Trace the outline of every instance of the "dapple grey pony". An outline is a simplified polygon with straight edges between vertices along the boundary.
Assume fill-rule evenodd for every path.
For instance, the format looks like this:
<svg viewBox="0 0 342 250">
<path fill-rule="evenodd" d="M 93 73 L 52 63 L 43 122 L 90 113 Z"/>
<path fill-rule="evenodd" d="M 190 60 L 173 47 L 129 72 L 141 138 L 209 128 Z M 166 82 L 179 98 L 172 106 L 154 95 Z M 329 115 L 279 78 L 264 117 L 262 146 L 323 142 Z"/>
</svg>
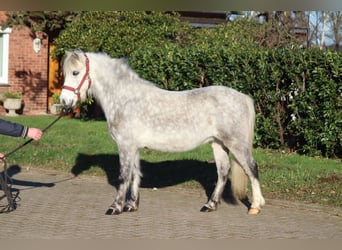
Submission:
<svg viewBox="0 0 342 250">
<path fill-rule="evenodd" d="M 201 211 L 212 211 L 216 210 L 229 175 L 234 196 L 239 199 L 246 199 L 248 176 L 251 183 L 252 197 L 249 213 L 254 214 L 258 213 L 265 202 L 261 192 L 257 165 L 252 156 L 252 145 L 254 133 L 255 114 L 253 100 L 248 96 L 230 88 L 219 86 L 214 86 L 184 91 L 167 91 L 142 78 L 130 68 L 125 59 L 113 59 L 104 53 L 84 52 L 76 50 L 66 54 L 63 66 L 65 82 L 60 97 L 61 103 L 66 107 L 74 107 L 77 103 L 85 100 L 89 94 L 93 96 L 104 112 L 107 121 L 110 134 L 117 144 L 119 152 L 120 170 L 120 182 L 115 200 L 105 214 L 118 214 L 137 210 L 139 203 L 139 189 L 141 178 L 139 149 L 146 148 L 162 151 L 176 152 L 192 150 L 198 146 L 207 143 L 211 144 L 217 168 L 218 180 L 214 191 L 206 204 L 202 207 Z M 232 155 L 231 163 L 228 156 L 229 151 Z"/>
</svg>

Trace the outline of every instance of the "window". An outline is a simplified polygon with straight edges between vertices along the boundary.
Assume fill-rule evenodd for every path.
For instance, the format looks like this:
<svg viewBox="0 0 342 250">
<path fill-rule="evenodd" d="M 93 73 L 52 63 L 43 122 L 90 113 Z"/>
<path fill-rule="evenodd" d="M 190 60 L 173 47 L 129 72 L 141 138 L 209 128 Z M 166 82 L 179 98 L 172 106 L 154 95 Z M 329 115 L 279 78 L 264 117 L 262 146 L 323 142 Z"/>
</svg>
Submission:
<svg viewBox="0 0 342 250">
<path fill-rule="evenodd" d="M 11 29 L 9 28 L 4 29 L 6 30 L 1 30 L 1 27 L 0 30 L 0 84 L 8 84 L 8 71 L 9 51 L 9 34 L 11 33 Z"/>
</svg>

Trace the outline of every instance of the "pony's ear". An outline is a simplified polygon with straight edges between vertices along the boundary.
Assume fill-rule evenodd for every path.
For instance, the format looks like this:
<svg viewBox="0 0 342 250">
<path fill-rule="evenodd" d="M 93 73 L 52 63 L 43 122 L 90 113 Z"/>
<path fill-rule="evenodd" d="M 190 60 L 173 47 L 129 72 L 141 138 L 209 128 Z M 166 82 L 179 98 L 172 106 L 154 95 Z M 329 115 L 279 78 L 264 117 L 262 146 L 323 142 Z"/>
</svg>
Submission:
<svg viewBox="0 0 342 250">
<path fill-rule="evenodd" d="M 79 54 L 80 54 L 79 50 L 74 50 L 72 51 L 65 51 L 65 57 L 68 58 L 74 58 L 79 59 Z"/>
<path fill-rule="evenodd" d="M 83 53 L 82 50 L 78 49 L 74 49 L 76 50 L 68 51 L 70 50 L 65 51 L 65 55 L 67 56 L 74 55 L 78 55 Z"/>
<path fill-rule="evenodd" d="M 79 48 L 75 49 L 73 52 L 76 54 L 83 54 L 84 53 L 83 49 Z"/>
<path fill-rule="evenodd" d="M 65 59 L 70 57 L 72 53 L 71 51 L 64 51 L 64 55 L 62 56 L 62 60 L 65 61 Z"/>
<path fill-rule="evenodd" d="M 64 63 L 67 59 L 70 60 L 79 60 L 79 54 L 77 50 L 73 50 L 75 51 L 65 51 L 65 53 L 63 57 L 63 58 Z"/>
<path fill-rule="evenodd" d="M 79 55 L 78 50 L 74 50 L 72 51 L 65 51 L 66 58 L 67 57 L 74 57 L 78 58 L 78 53 Z"/>
</svg>

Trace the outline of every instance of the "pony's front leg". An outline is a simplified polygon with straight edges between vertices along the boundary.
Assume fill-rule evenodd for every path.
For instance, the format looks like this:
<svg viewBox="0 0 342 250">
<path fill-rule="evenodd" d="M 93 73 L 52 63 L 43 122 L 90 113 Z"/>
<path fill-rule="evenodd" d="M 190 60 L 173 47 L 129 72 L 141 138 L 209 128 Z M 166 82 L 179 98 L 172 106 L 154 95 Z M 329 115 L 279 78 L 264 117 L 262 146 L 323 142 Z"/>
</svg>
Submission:
<svg viewBox="0 0 342 250">
<path fill-rule="evenodd" d="M 124 211 L 127 212 L 131 212 L 136 211 L 138 210 L 139 202 L 139 189 L 141 177 L 140 166 L 140 162 L 139 151 L 136 151 L 134 163 L 134 166 L 132 172 L 132 176 L 130 194 L 128 198 L 127 199 L 126 204 L 124 207 Z"/>
<path fill-rule="evenodd" d="M 113 203 L 106 212 L 107 215 L 115 215 L 119 214 L 123 212 L 126 201 L 126 197 L 128 189 L 129 188 L 132 177 L 132 168 L 134 164 L 134 157 L 132 160 L 132 154 L 128 150 L 124 150 L 121 148 L 119 149 L 120 171 L 120 184 L 117 193 L 117 195 Z"/>
<path fill-rule="evenodd" d="M 123 212 L 123 208 L 125 204 L 125 198 L 127 191 L 129 183 L 124 181 L 124 182 L 121 183 L 118 190 L 118 193 L 114 201 L 111 206 L 110 206 L 106 212 L 106 215 L 117 215 L 122 213 Z"/>
</svg>

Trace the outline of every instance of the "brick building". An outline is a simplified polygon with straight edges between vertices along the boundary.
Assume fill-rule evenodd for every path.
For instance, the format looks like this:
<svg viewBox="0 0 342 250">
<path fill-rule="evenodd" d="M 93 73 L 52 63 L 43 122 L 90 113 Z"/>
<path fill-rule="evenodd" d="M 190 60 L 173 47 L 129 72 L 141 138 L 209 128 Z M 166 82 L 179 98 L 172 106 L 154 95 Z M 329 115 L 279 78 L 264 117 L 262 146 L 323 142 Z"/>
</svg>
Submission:
<svg viewBox="0 0 342 250">
<path fill-rule="evenodd" d="M 23 96 L 23 103 L 21 113 L 24 115 L 34 115 L 47 113 L 48 109 L 48 96 L 49 74 L 49 46 L 47 34 L 33 34 L 28 28 L 24 27 L 20 28 L 16 27 L 11 28 L 0 27 L 0 93 L 10 90 L 11 91 L 22 92 Z M 0 11 L 0 22 L 6 18 L 5 11 Z M 0 115 L 4 115 L 6 111 L 1 104 L 0 107 Z"/>
</svg>

